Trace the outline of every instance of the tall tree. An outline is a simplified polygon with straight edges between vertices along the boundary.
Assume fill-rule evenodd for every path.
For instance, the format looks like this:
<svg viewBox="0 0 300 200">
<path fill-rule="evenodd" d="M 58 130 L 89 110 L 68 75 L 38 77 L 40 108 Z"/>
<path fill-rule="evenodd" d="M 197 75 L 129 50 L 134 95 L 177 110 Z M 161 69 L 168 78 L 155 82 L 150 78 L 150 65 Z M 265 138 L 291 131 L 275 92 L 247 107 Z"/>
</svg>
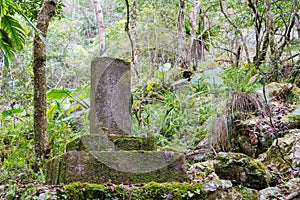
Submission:
<svg viewBox="0 0 300 200">
<path fill-rule="evenodd" d="M 95 9 L 96 22 L 98 34 L 99 42 L 100 52 L 100 56 L 105 55 L 106 47 L 106 36 L 104 20 L 102 7 L 101 6 L 101 0 L 93 0 L 94 9 Z"/>
<path fill-rule="evenodd" d="M 37 161 L 39 161 L 47 154 L 48 146 L 47 123 L 46 112 L 47 108 L 46 99 L 46 73 L 45 69 L 46 63 L 46 44 L 42 41 L 41 37 L 46 38 L 47 33 L 50 20 L 55 14 L 57 1 L 55 0 L 44 0 L 42 8 L 38 16 L 36 27 L 40 30 L 40 33 L 35 32 L 33 46 L 33 62 L 32 66 L 34 75 L 33 82 L 34 80 L 34 140 L 35 150 Z"/>
<path fill-rule="evenodd" d="M 201 18 L 200 19 L 199 23 L 197 23 L 197 17 L 199 14 L 200 10 L 201 0 L 194 0 L 191 15 L 191 22 L 192 26 L 191 35 L 191 39 L 190 50 L 189 55 L 190 53 L 189 59 L 195 62 L 194 64 L 194 68 L 196 68 L 197 64 L 197 60 L 200 59 L 198 60 L 204 59 L 204 47 L 202 35 L 201 33 L 198 39 L 197 34 L 198 24 L 200 28 L 201 23 L 202 25 Z"/>
<path fill-rule="evenodd" d="M 178 45 L 179 55 L 180 53 L 178 64 L 179 62 L 180 67 L 184 69 L 188 69 L 188 54 L 186 44 L 186 34 L 184 25 L 185 21 L 185 16 L 186 2 L 183 0 L 179 0 L 179 10 L 177 23 L 178 37 Z"/>
<path fill-rule="evenodd" d="M 298 39 L 300 39 L 300 21 L 298 11 L 299 10 L 298 5 L 298 0 L 293 0 L 294 13 L 295 17 L 296 24 L 297 28 Z M 300 41 L 298 41 L 298 48 L 300 54 Z M 300 63 L 300 56 L 298 56 L 298 63 Z"/>
</svg>

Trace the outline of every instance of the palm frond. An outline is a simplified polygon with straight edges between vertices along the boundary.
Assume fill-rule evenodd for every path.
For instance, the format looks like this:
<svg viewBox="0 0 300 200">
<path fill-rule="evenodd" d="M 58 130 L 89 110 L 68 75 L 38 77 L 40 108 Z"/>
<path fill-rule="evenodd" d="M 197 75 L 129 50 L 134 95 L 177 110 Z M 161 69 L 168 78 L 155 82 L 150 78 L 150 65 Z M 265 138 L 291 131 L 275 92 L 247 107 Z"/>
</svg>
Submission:
<svg viewBox="0 0 300 200">
<path fill-rule="evenodd" d="M 7 15 L 1 18 L 1 27 L 10 37 L 13 45 L 18 51 L 22 50 L 25 42 L 26 36 L 25 30 L 23 28 L 19 22 L 14 18 L 8 15 Z"/>
<path fill-rule="evenodd" d="M 7 4 L 7 1 L 5 0 L 0 0 L 0 16 L 2 17 L 6 15 L 7 15 L 9 8 Z"/>
<path fill-rule="evenodd" d="M 11 39 L 9 38 L 8 34 L 4 30 L 0 29 L 0 48 L 5 57 L 11 60 L 12 59 L 14 58 L 14 50 Z"/>
</svg>

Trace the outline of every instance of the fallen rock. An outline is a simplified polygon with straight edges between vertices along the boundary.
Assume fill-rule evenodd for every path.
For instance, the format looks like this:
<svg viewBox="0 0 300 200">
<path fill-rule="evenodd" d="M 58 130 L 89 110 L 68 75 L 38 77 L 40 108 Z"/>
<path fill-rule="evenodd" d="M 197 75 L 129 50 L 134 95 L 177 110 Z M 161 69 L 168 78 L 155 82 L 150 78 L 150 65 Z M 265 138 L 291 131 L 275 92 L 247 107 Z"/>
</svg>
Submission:
<svg viewBox="0 0 300 200">
<path fill-rule="evenodd" d="M 296 199 L 300 199 L 300 189 L 299 191 L 300 185 L 300 178 L 294 178 L 296 179 L 292 179 L 287 182 L 283 182 L 275 187 L 269 187 L 259 191 L 259 199 L 262 200 L 266 200 L 281 199 L 285 200 Z"/>
<path fill-rule="evenodd" d="M 189 169 L 188 172 L 188 176 L 190 180 L 195 181 L 199 181 L 204 182 L 212 180 L 220 180 L 218 176 L 215 174 L 214 165 L 216 162 L 220 162 L 216 160 L 209 160 L 207 161 L 201 162 L 193 164 Z"/>
<path fill-rule="evenodd" d="M 271 184 L 276 184 L 281 181 L 281 179 L 288 180 L 292 174 L 294 177 L 300 174 L 299 164 L 300 166 L 300 130 L 295 129 L 288 132 L 284 137 L 274 141 L 271 147 L 267 151 L 267 152 L 259 156 L 259 160 L 263 162 L 267 168 L 268 172 L 272 175 Z"/>
<path fill-rule="evenodd" d="M 267 173 L 264 165 L 259 161 L 255 160 L 244 154 L 238 153 L 231 153 L 219 152 L 216 159 L 220 161 L 214 164 L 215 172 L 220 178 L 220 179 L 231 180 L 234 185 L 243 185 L 243 186 L 259 190 L 267 187 L 269 182 L 269 177 Z"/>
</svg>

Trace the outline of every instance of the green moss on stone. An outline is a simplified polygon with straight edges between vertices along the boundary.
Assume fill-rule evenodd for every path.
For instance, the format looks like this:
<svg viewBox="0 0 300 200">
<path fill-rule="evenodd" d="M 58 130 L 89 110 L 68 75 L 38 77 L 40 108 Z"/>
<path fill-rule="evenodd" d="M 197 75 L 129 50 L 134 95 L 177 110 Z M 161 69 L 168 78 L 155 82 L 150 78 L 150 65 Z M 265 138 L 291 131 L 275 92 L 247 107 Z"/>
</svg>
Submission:
<svg viewBox="0 0 300 200">
<path fill-rule="evenodd" d="M 114 150 L 118 151 L 119 150 L 123 150 L 127 151 L 134 150 L 155 151 L 157 150 L 156 139 L 154 136 L 148 137 L 136 137 L 132 136 L 116 135 L 112 134 L 107 136 L 98 135 L 94 134 L 89 134 L 91 135 L 86 135 L 76 139 L 67 144 L 67 148 L 66 146 L 67 151 L 74 151 L 72 150 L 80 151 L 84 150 L 95 151 L 99 151 Z"/>
<path fill-rule="evenodd" d="M 270 179 L 263 164 L 259 161 L 257 161 L 243 154 L 237 153 L 230 153 L 220 152 L 216 158 L 221 162 L 215 163 L 215 172 L 221 179 L 232 180 L 233 185 L 237 185 L 241 184 L 247 187 L 257 189 L 261 189 L 266 188 L 270 180 Z"/>
<path fill-rule="evenodd" d="M 152 182 L 142 187 L 136 187 L 109 185 L 105 186 L 96 184 L 82 183 L 77 182 L 65 186 L 63 191 L 58 194 L 58 199 L 70 200 L 74 200 L 107 199 L 113 199 L 117 200 L 121 199 L 142 200 L 164 200 L 168 197 L 171 199 L 182 200 L 195 199 L 202 200 L 206 196 L 204 192 L 200 183 L 191 184 L 189 183 L 165 183 L 163 184 Z"/>
<path fill-rule="evenodd" d="M 141 138 L 141 137 L 128 136 L 110 135 L 109 136 L 110 139 L 119 149 L 128 151 L 131 150 L 139 150 L 152 151 L 156 151 L 157 149 L 156 143 L 156 139 L 154 136 L 150 137 Z"/>
<path fill-rule="evenodd" d="M 185 169 L 185 155 L 174 152 L 168 153 L 163 152 L 141 151 L 128 151 L 106 152 L 96 152 L 74 151 L 70 151 L 59 157 L 54 158 L 49 161 L 47 165 L 47 177 L 46 182 L 50 184 L 66 184 L 79 181 L 82 182 L 99 183 L 110 182 L 118 184 L 147 183 L 152 181 L 161 182 L 168 182 L 172 181 L 183 182 L 188 180 L 188 179 Z M 57 172 L 57 167 L 59 162 L 60 164 L 60 169 L 58 174 Z"/>
<path fill-rule="evenodd" d="M 224 189 L 225 188 L 219 188 L 215 191 L 211 191 L 203 189 L 201 183 L 179 183 L 175 182 L 169 183 L 161 183 L 151 182 L 143 186 L 125 185 L 111 185 L 113 184 L 102 185 L 85 183 L 81 183 L 77 182 L 65 186 L 63 191 L 59 192 L 57 199 L 70 200 L 90 200 L 94 199 L 113 200 L 121 200 L 125 199 L 136 200 L 164 200 L 168 199 L 181 200 L 210 200 L 221 199 L 230 200 L 235 199 L 252 200 L 257 199 L 257 191 L 246 188 L 241 188 L 237 187 Z"/>
</svg>

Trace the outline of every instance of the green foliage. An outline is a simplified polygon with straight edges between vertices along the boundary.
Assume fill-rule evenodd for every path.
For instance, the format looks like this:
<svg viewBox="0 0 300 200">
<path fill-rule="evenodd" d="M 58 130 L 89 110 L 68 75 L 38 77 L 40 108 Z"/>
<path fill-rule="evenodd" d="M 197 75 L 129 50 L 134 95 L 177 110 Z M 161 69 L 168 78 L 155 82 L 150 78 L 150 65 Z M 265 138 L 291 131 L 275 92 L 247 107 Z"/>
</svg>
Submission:
<svg viewBox="0 0 300 200">
<path fill-rule="evenodd" d="M 9 116 L 2 115 L 3 124 L 0 133 L 0 146 L 1 152 L 0 156 L 1 170 L 0 168 L 1 173 L 0 175 L 1 183 L 20 183 L 29 181 L 34 182 L 35 179 L 38 179 L 38 173 L 36 174 L 31 167 L 34 162 L 34 155 L 32 155 L 33 145 L 33 135 L 32 118 L 27 116 L 26 116 L 25 112 L 17 115 Z M 22 119 L 22 122 L 16 120 L 18 118 Z"/>
<path fill-rule="evenodd" d="M 1 29 L 7 33 L 10 37 L 11 42 L 11 46 L 16 48 L 19 52 L 20 51 L 23 49 L 23 45 L 25 42 L 26 34 L 24 29 L 16 19 L 8 15 L 1 17 Z"/>
<path fill-rule="evenodd" d="M 21 51 L 23 48 L 25 42 L 26 34 L 25 30 L 18 20 L 11 15 L 10 11 L 11 9 L 15 11 L 20 12 L 20 8 L 17 4 L 10 0 L 2 0 L 0 3 L 0 15 L 1 19 L 0 32 L 0 48 L 5 58 L 5 64 L 8 65 L 8 60 L 12 60 L 14 57 L 14 53 L 15 49 L 19 51 Z"/>
<path fill-rule="evenodd" d="M 186 151 L 195 147 L 201 139 L 205 136 L 205 132 L 201 125 L 203 125 L 207 119 L 214 115 L 215 111 L 214 107 L 218 101 L 212 94 L 214 88 L 210 88 L 200 77 L 198 82 L 189 82 L 186 80 L 180 80 L 172 84 L 168 87 L 165 87 L 171 79 L 173 72 L 166 63 L 154 75 L 157 79 L 152 80 L 145 86 L 135 90 L 133 94 L 134 98 L 133 105 L 133 133 L 136 135 L 155 135 L 157 138 L 157 144 L 162 147 L 174 148 L 181 151 Z M 162 69 L 168 69 L 169 71 L 165 71 Z"/>
<path fill-rule="evenodd" d="M 260 77 L 258 73 L 259 73 L 256 67 L 252 65 L 243 65 L 239 67 L 238 68 L 234 67 L 225 71 L 224 74 L 224 82 L 227 86 L 229 90 L 235 90 L 245 92 L 253 92 L 259 85 L 259 79 Z"/>
<path fill-rule="evenodd" d="M 16 3 L 21 6 L 22 12 L 23 14 L 28 17 L 32 20 L 36 20 L 40 11 L 42 7 L 43 1 L 39 0 L 15 0 Z M 58 0 L 57 5 L 56 13 L 55 17 L 59 18 L 63 17 L 63 11 L 64 5 L 62 1 L 63 0 Z"/>
</svg>

